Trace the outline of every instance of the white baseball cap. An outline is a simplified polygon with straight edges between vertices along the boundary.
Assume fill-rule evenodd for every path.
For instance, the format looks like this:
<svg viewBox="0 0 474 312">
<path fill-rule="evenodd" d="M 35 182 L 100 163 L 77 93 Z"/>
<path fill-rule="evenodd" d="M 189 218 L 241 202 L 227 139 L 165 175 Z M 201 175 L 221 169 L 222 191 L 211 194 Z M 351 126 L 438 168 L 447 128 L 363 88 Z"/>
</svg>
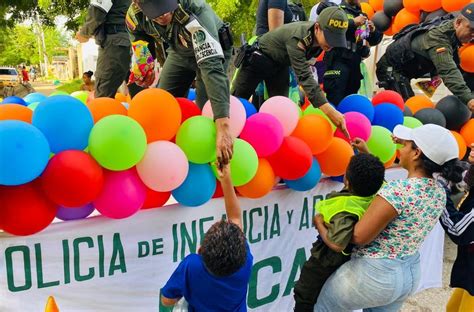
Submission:
<svg viewBox="0 0 474 312">
<path fill-rule="evenodd" d="M 413 141 L 427 158 L 439 165 L 442 165 L 450 160 L 457 159 L 459 154 L 459 148 L 456 140 L 450 131 L 438 125 L 432 124 L 426 124 L 417 128 L 413 129 L 398 124 L 393 130 L 393 134 L 396 138 Z"/>
</svg>

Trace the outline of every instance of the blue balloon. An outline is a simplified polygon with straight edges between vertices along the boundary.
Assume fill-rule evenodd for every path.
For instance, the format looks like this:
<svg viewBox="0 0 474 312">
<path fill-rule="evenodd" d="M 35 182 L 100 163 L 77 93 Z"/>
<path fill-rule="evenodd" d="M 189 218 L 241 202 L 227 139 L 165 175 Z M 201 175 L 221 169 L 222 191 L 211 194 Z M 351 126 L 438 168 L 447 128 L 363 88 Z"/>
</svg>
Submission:
<svg viewBox="0 0 474 312">
<path fill-rule="evenodd" d="M 22 121 L 12 120 L 0 121 L 0 185 L 14 186 L 24 184 L 32 181 L 41 175 L 48 163 L 50 154 L 50 150 L 47 139 L 40 130 L 28 123 Z"/>
<path fill-rule="evenodd" d="M 211 199 L 216 189 L 216 179 L 210 165 L 206 164 L 199 164 L 189 163 L 189 169 L 188 174 L 184 182 L 179 187 L 172 191 L 172 196 L 182 205 L 194 207 L 202 205 Z"/>
<path fill-rule="evenodd" d="M 25 96 L 24 100 L 27 104 L 31 104 L 35 102 L 41 102 L 47 98 L 47 96 L 41 93 L 35 92 L 36 93 L 31 93 Z"/>
<path fill-rule="evenodd" d="M 340 175 L 342 176 L 338 176 L 330 177 L 331 180 L 337 182 L 344 183 L 344 175 Z"/>
<path fill-rule="evenodd" d="M 196 93 L 195 89 L 192 88 L 190 89 L 189 90 L 187 98 L 192 101 L 194 101 L 196 97 Z"/>
<path fill-rule="evenodd" d="M 374 111 L 375 111 L 374 118 L 372 124 L 384 127 L 392 132 L 396 125 L 403 124 L 404 120 L 404 116 L 402 110 L 394 104 L 387 103 L 383 103 L 375 106 Z"/>
<path fill-rule="evenodd" d="M 364 115 L 372 122 L 374 118 L 374 108 L 371 102 L 367 97 L 358 94 L 354 94 L 346 97 L 340 102 L 337 108 L 341 113 L 351 112 L 358 112 Z"/>
<path fill-rule="evenodd" d="M 84 150 L 88 145 L 88 140 L 90 132 L 93 126 L 93 118 L 87 106 L 77 99 L 70 96 L 62 95 L 57 95 L 48 98 L 41 102 L 35 110 L 33 114 L 32 122 L 34 126 L 41 130 L 48 140 L 51 150 L 55 154 L 65 150 Z"/>
<path fill-rule="evenodd" d="M 314 156 L 312 164 L 310 169 L 307 174 L 306 174 L 301 178 L 294 180 L 284 180 L 287 186 L 292 189 L 298 191 L 305 191 L 310 190 L 315 187 L 320 180 L 322 175 L 321 170 L 319 164 Z"/>
<path fill-rule="evenodd" d="M 3 100 L 1 104 L 18 104 L 26 106 L 29 105 L 23 99 L 17 96 L 10 96 L 4 99 Z"/>
<path fill-rule="evenodd" d="M 247 100 L 243 98 L 239 98 L 239 99 L 242 103 L 245 109 L 246 113 L 246 117 L 247 119 L 254 114 L 257 113 L 257 110 L 254 105 Z"/>
</svg>

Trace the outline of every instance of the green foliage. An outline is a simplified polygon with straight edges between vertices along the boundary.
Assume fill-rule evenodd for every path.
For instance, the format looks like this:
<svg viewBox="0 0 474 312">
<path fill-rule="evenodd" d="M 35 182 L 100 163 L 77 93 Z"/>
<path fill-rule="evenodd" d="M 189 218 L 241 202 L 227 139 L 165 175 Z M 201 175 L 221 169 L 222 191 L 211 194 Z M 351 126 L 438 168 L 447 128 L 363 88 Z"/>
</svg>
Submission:
<svg viewBox="0 0 474 312">
<path fill-rule="evenodd" d="M 0 47 L 4 47 L 0 51 L 0 64 L 7 65 L 16 65 L 21 63 L 30 64 L 38 64 L 40 60 L 39 49 L 39 39 L 31 27 L 20 25 L 16 25 L 7 32 L 0 36 Z M 68 46 L 67 40 L 59 31 L 52 27 L 44 27 L 44 31 L 46 50 L 49 60 L 52 56 L 61 55 L 66 55 L 66 52 L 59 48 Z"/>
<path fill-rule="evenodd" d="M 82 79 L 75 79 L 56 88 L 56 90 L 60 91 L 64 91 L 70 94 L 73 92 L 78 91 L 79 91 L 83 83 Z"/>
</svg>

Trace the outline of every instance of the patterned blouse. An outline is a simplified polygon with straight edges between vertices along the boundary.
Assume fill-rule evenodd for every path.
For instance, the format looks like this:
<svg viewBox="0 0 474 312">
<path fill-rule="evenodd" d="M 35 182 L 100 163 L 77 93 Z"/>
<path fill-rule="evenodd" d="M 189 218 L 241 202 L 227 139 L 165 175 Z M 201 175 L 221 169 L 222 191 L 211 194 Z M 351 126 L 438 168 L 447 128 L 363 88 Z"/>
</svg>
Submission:
<svg viewBox="0 0 474 312">
<path fill-rule="evenodd" d="M 424 178 L 411 178 L 407 179 L 390 181 L 379 190 L 378 194 L 392 205 L 399 215 L 390 222 L 386 228 L 375 238 L 375 240 L 367 245 L 356 248 L 353 254 L 358 257 L 381 258 L 387 258 L 394 259 L 412 255 L 418 251 L 423 241 L 433 228 L 438 220 L 446 205 L 446 193 L 442 186 L 437 183 L 434 179 Z"/>
</svg>

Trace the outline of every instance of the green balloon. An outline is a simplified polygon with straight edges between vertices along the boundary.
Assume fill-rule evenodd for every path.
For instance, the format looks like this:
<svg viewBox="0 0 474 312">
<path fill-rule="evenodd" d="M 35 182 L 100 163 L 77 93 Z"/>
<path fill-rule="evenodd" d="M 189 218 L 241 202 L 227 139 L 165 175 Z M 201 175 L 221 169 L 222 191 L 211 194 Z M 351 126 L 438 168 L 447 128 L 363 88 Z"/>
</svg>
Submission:
<svg viewBox="0 0 474 312">
<path fill-rule="evenodd" d="M 102 119 L 94 125 L 90 134 L 89 141 L 89 152 L 101 166 L 109 170 L 118 171 L 126 170 L 136 165 L 143 157 L 146 151 L 147 145 L 147 140 L 145 132 L 138 122 L 129 117 L 120 115 L 111 115 Z"/>
<path fill-rule="evenodd" d="M 35 110 L 39 104 L 41 102 L 34 102 L 30 104 L 27 106 L 27 107 L 33 111 L 35 111 Z"/>
<path fill-rule="evenodd" d="M 48 96 L 63 95 L 69 95 L 67 92 L 58 90 L 53 92 Z"/>
<path fill-rule="evenodd" d="M 212 163 L 216 158 L 216 129 L 213 120 L 204 116 L 195 116 L 186 120 L 179 128 L 176 138 L 176 143 L 184 152 L 190 162 L 201 164 Z"/>
<path fill-rule="evenodd" d="M 329 118 L 322 110 L 311 105 L 310 105 L 304 110 L 303 115 L 304 116 L 312 114 L 321 116 L 328 120 L 334 132 L 335 132 L 337 128 L 332 122 Z"/>
<path fill-rule="evenodd" d="M 423 123 L 417 119 L 413 117 L 409 117 L 405 116 L 404 119 L 403 125 L 407 127 L 412 129 L 417 128 L 423 125 Z"/>
<path fill-rule="evenodd" d="M 391 159 L 396 151 L 396 146 L 391 137 L 391 132 L 387 129 L 383 127 L 379 126 L 372 126 L 372 130 L 371 135 L 367 143 L 369 149 L 372 154 L 376 156 L 384 163 L 385 163 Z"/>
<path fill-rule="evenodd" d="M 234 150 L 231 162 L 230 163 L 231 175 L 232 181 L 234 186 L 240 186 L 246 184 L 251 181 L 257 172 L 258 166 L 258 157 L 254 148 L 247 142 L 241 139 L 235 139 L 234 144 Z"/>
<path fill-rule="evenodd" d="M 87 102 L 88 96 L 89 98 L 89 93 L 86 91 L 76 91 L 72 93 L 71 92 L 71 96 L 81 101 L 82 103 L 86 104 Z"/>
</svg>

